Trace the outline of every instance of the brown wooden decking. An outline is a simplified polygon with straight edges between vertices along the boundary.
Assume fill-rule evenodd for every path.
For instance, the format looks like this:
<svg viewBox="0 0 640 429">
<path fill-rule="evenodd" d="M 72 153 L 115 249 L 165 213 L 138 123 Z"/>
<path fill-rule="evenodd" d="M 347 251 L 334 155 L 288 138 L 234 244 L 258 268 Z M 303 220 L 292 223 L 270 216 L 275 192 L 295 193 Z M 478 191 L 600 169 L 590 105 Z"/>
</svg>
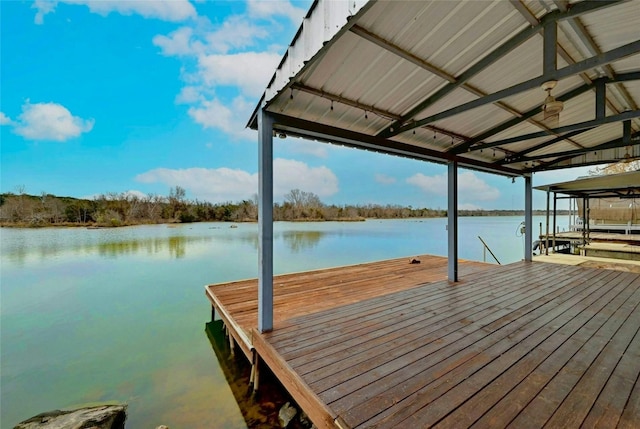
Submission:
<svg viewBox="0 0 640 429">
<path fill-rule="evenodd" d="M 600 427 L 640 428 L 640 274 L 635 273 L 542 263 L 520 263 L 462 274 L 458 284 L 441 281 L 359 300 L 307 314 L 280 316 L 273 332 L 264 334 L 253 331 L 253 344 L 257 353 L 319 427 L 365 428 L 475 427 L 479 428 Z M 381 270 L 377 287 L 385 287 L 398 281 Z"/>
<path fill-rule="evenodd" d="M 409 264 L 409 257 L 328 269 L 276 276 L 274 280 L 274 329 L 279 329 L 291 318 L 328 309 L 374 297 L 414 287 L 421 284 L 447 279 L 447 258 L 425 254 L 415 259 L 421 260 L 419 264 Z M 252 279 L 220 284 L 208 285 L 205 290 L 207 296 L 246 355 L 251 359 L 251 332 L 257 325 L 257 279 Z M 460 260 L 459 271 L 461 275 L 488 268 L 493 265 L 477 262 Z"/>
</svg>

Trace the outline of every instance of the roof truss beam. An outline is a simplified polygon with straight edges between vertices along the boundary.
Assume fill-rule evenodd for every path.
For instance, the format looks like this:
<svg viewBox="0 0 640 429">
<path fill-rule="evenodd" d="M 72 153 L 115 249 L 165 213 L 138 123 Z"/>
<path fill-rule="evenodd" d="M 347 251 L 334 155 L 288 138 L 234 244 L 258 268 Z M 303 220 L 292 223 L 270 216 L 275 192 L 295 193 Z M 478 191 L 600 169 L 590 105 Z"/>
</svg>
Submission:
<svg viewBox="0 0 640 429">
<path fill-rule="evenodd" d="M 569 24 L 593 56 L 594 55 L 600 54 L 601 50 L 582 22 L 580 17 L 573 17 L 567 20 Z M 623 84 L 617 84 L 616 87 L 626 103 L 628 108 L 633 109 L 638 109 L 637 105 Z M 566 0 L 554 0 L 554 4 L 562 11 L 566 11 L 571 7 L 569 2 Z M 610 65 L 606 65 L 602 68 L 609 78 L 615 78 L 615 72 Z"/>
<path fill-rule="evenodd" d="M 269 113 L 274 119 L 274 129 L 286 133 L 298 136 L 351 147 L 376 151 L 377 152 L 421 160 L 443 163 L 454 161 L 458 162 L 460 166 L 470 169 L 513 177 L 522 175 L 520 171 L 511 168 L 466 158 L 462 158 L 455 155 L 448 155 L 438 151 L 412 145 L 326 125 L 276 113 Z"/>
<path fill-rule="evenodd" d="M 569 125 L 553 129 L 551 130 L 559 134 L 580 130 L 584 130 L 611 123 L 625 121 L 631 119 L 640 117 L 640 110 L 631 110 L 619 114 L 606 117 Z M 547 136 L 546 132 L 542 131 L 523 135 L 511 138 L 496 141 L 484 144 L 482 148 L 487 148 L 504 145 Z"/>
<path fill-rule="evenodd" d="M 523 121 L 536 115 L 541 112 L 541 108 L 538 106 L 522 114 L 522 117 L 511 119 L 461 144 L 460 144 L 449 150 L 450 153 L 458 154 L 472 150 L 482 149 L 490 147 L 486 142 L 481 145 L 477 145 L 484 140 L 523 122 Z M 555 98 L 564 102 L 574 98 L 586 92 L 592 88 L 593 84 L 586 84 L 569 91 Z"/>
<path fill-rule="evenodd" d="M 595 128 L 594 126 L 590 128 L 577 130 L 560 136 L 553 139 L 549 141 L 541 143 L 537 145 L 522 151 L 513 154 L 513 156 L 508 156 L 503 160 L 498 163 L 504 165 L 511 164 L 516 162 L 525 161 L 525 155 L 539 150 L 557 143 L 564 140 L 578 135 L 586 132 Z"/>
<path fill-rule="evenodd" d="M 636 139 L 640 133 L 636 133 L 632 137 L 630 144 L 624 144 L 622 138 L 617 138 L 593 147 L 562 152 L 551 155 L 554 157 L 559 157 L 554 160 L 547 163 L 544 163 L 532 170 L 543 170 L 547 167 L 590 152 L 596 152 L 600 150 L 613 149 L 628 146 L 633 146 L 640 145 L 640 141 Z M 528 157 L 524 160 L 529 162 L 542 159 L 549 158 L 550 155 L 541 155 L 539 156 Z M 603 164 L 602 159 L 597 162 L 593 162 Z"/>
<path fill-rule="evenodd" d="M 448 84 L 403 115 L 401 119 L 390 126 L 379 135 L 383 137 L 389 137 L 405 131 L 403 125 L 412 119 L 419 113 L 445 96 L 458 87 L 463 86 L 469 80 L 484 70 L 534 35 L 548 27 L 550 32 L 558 21 L 568 19 L 603 8 L 611 6 L 622 0 L 591 2 L 582 2 L 574 5 L 566 11 L 557 10 L 544 16 L 538 24 L 526 28 L 493 51 L 460 75 L 452 80 L 447 76 Z M 555 63 L 555 57 L 552 62 Z"/>
<path fill-rule="evenodd" d="M 394 132 L 393 135 L 397 134 L 444 119 L 463 113 L 468 111 L 538 87 L 549 80 L 560 80 L 603 65 L 640 53 L 640 39 L 612 50 L 565 67 L 550 74 L 545 74 L 536 78 L 520 83 L 494 93 L 452 108 L 404 126 Z"/>
<path fill-rule="evenodd" d="M 449 152 L 457 154 L 470 151 L 489 148 L 495 146 L 491 143 L 481 143 L 485 140 L 522 122 L 526 119 L 532 117 L 541 112 L 541 108 L 537 106 L 532 109 L 522 114 L 522 118 L 514 118 L 499 125 L 450 149 Z M 614 79 L 606 78 L 600 78 L 595 80 L 588 84 L 583 85 L 567 92 L 556 97 L 558 101 L 566 102 L 578 96 L 599 85 L 606 87 L 606 84 L 636 80 L 640 80 L 640 72 L 630 72 L 617 75 Z M 598 118 L 598 109 L 603 109 L 596 102 L 596 118 Z M 600 96 L 604 99 L 604 93 Z M 600 91 L 604 90 L 601 87 Z"/>
<path fill-rule="evenodd" d="M 388 41 L 358 25 L 354 25 L 350 31 L 376 45 L 438 76 L 452 84 L 455 88 L 459 87 L 479 97 L 483 97 L 488 94 L 464 82 L 469 79 L 462 77 L 457 79 L 451 75 L 394 44 Z M 522 113 L 502 102 L 493 103 L 498 107 L 517 117 L 522 117 Z M 548 130 L 546 126 L 539 122 L 531 120 L 529 116 L 524 119 L 541 128 Z M 531 36 L 530 29 L 526 29 L 521 33 L 524 40 Z M 397 123 L 403 123 L 402 117 L 398 115 L 394 115 L 393 120 Z M 464 73 L 473 73 L 474 67 L 481 66 L 480 62 Z M 387 127 L 376 134 L 381 137 L 386 131 Z M 450 91 L 443 87 L 443 96 Z M 425 128 L 436 130 L 438 127 L 425 126 Z M 459 138 L 463 141 L 470 140 L 467 136 L 466 138 Z M 515 44 L 519 40 L 514 40 Z M 454 135 L 450 133 L 443 134 Z"/>
<path fill-rule="evenodd" d="M 395 120 L 399 118 L 399 115 L 396 115 L 391 112 L 377 108 L 375 106 L 363 104 L 357 101 L 345 98 L 341 96 L 304 85 L 300 83 L 295 83 L 291 85 L 291 90 L 295 90 L 303 92 L 349 106 L 354 108 L 361 109 L 365 114 L 368 112 L 390 120 Z M 455 132 L 438 127 L 429 125 L 431 126 L 425 126 L 424 128 L 456 139 L 462 141 L 466 141 L 470 139 L 469 137 Z"/>
</svg>

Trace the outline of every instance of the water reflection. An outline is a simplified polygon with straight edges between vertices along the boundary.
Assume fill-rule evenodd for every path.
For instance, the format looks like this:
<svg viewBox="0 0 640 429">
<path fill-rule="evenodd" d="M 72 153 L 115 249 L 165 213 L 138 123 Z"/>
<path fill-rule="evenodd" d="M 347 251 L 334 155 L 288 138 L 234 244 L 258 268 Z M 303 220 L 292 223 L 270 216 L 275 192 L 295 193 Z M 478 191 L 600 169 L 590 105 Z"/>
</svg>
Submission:
<svg viewBox="0 0 640 429">
<path fill-rule="evenodd" d="M 157 256 L 165 254 L 174 259 L 185 258 L 188 246 L 206 244 L 213 241 L 215 237 L 207 236 L 171 236 L 169 237 L 145 238 L 137 238 L 128 240 L 78 244 L 72 248 L 52 242 L 37 243 L 35 247 L 26 243 L 12 247 L 11 251 L 3 252 L 3 258 L 6 254 L 7 260 L 19 265 L 23 265 L 32 259 L 41 260 L 47 260 L 51 258 L 58 258 L 76 255 L 97 255 L 101 257 L 113 259 L 119 257 L 140 254 L 151 256 Z"/>
<path fill-rule="evenodd" d="M 321 231 L 285 231 L 280 235 L 289 249 L 294 253 L 298 253 L 315 248 L 326 233 Z"/>
<path fill-rule="evenodd" d="M 260 379 L 260 390 L 256 395 L 252 394 L 249 384 L 249 380 L 251 369 L 249 364 L 242 352 L 237 349 L 236 355 L 231 355 L 221 319 L 205 324 L 205 331 L 221 368 L 237 402 L 248 428 L 269 429 L 280 426 L 278 419 L 279 409 L 291 399 L 285 394 L 284 389 L 270 371 L 265 366 L 261 366 Z M 295 419 L 288 427 L 294 429 L 301 427 Z"/>
</svg>

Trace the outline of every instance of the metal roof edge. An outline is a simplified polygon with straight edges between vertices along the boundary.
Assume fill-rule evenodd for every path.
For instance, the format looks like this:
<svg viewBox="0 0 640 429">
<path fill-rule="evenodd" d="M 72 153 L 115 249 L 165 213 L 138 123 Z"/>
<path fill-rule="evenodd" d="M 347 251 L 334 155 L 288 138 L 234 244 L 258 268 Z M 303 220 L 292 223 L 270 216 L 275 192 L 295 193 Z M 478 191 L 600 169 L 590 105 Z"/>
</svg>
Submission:
<svg viewBox="0 0 640 429">
<path fill-rule="evenodd" d="M 257 129 L 257 112 L 262 105 L 266 105 L 280 92 L 287 89 L 296 76 L 303 70 L 306 64 L 320 58 L 333 43 L 356 22 L 358 17 L 367 11 L 378 0 L 315 0 L 307 13 L 287 50 L 283 56 L 253 112 L 246 126 L 252 129 Z M 317 27 L 325 28 L 321 39 L 314 39 L 312 31 Z M 302 37 L 308 33 L 310 37 Z M 289 73 L 284 72 L 288 67 Z"/>
</svg>

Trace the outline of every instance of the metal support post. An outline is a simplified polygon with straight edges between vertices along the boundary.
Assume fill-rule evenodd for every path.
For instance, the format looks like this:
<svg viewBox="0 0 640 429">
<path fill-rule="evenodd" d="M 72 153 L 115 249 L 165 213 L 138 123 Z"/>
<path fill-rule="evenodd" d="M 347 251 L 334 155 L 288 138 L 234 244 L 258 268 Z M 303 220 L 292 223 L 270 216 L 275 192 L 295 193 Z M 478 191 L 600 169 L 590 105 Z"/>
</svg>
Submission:
<svg viewBox="0 0 640 429">
<path fill-rule="evenodd" d="M 550 224 L 549 220 L 550 212 L 550 193 L 549 189 L 547 189 L 546 210 L 546 224 L 545 245 L 545 255 L 548 255 L 549 239 L 549 228 Z"/>
<path fill-rule="evenodd" d="M 533 260 L 533 247 L 532 243 L 533 229 L 533 219 L 532 212 L 533 214 L 532 201 L 532 178 L 530 174 L 524 176 L 525 186 L 525 239 L 524 260 L 530 262 Z"/>
<path fill-rule="evenodd" d="M 558 193 L 554 192 L 553 197 L 553 224 L 552 253 L 556 253 L 556 220 L 557 200 L 557 194 Z"/>
<path fill-rule="evenodd" d="M 259 202 L 258 206 L 259 240 L 259 271 L 258 294 L 258 328 L 260 332 L 270 332 L 273 328 L 273 118 L 267 113 L 262 108 L 258 114 L 259 152 Z"/>
<path fill-rule="evenodd" d="M 448 277 L 449 281 L 458 282 L 458 188 L 457 183 L 458 179 L 457 170 L 457 161 L 452 161 L 448 163 L 448 251 Z"/>
</svg>

